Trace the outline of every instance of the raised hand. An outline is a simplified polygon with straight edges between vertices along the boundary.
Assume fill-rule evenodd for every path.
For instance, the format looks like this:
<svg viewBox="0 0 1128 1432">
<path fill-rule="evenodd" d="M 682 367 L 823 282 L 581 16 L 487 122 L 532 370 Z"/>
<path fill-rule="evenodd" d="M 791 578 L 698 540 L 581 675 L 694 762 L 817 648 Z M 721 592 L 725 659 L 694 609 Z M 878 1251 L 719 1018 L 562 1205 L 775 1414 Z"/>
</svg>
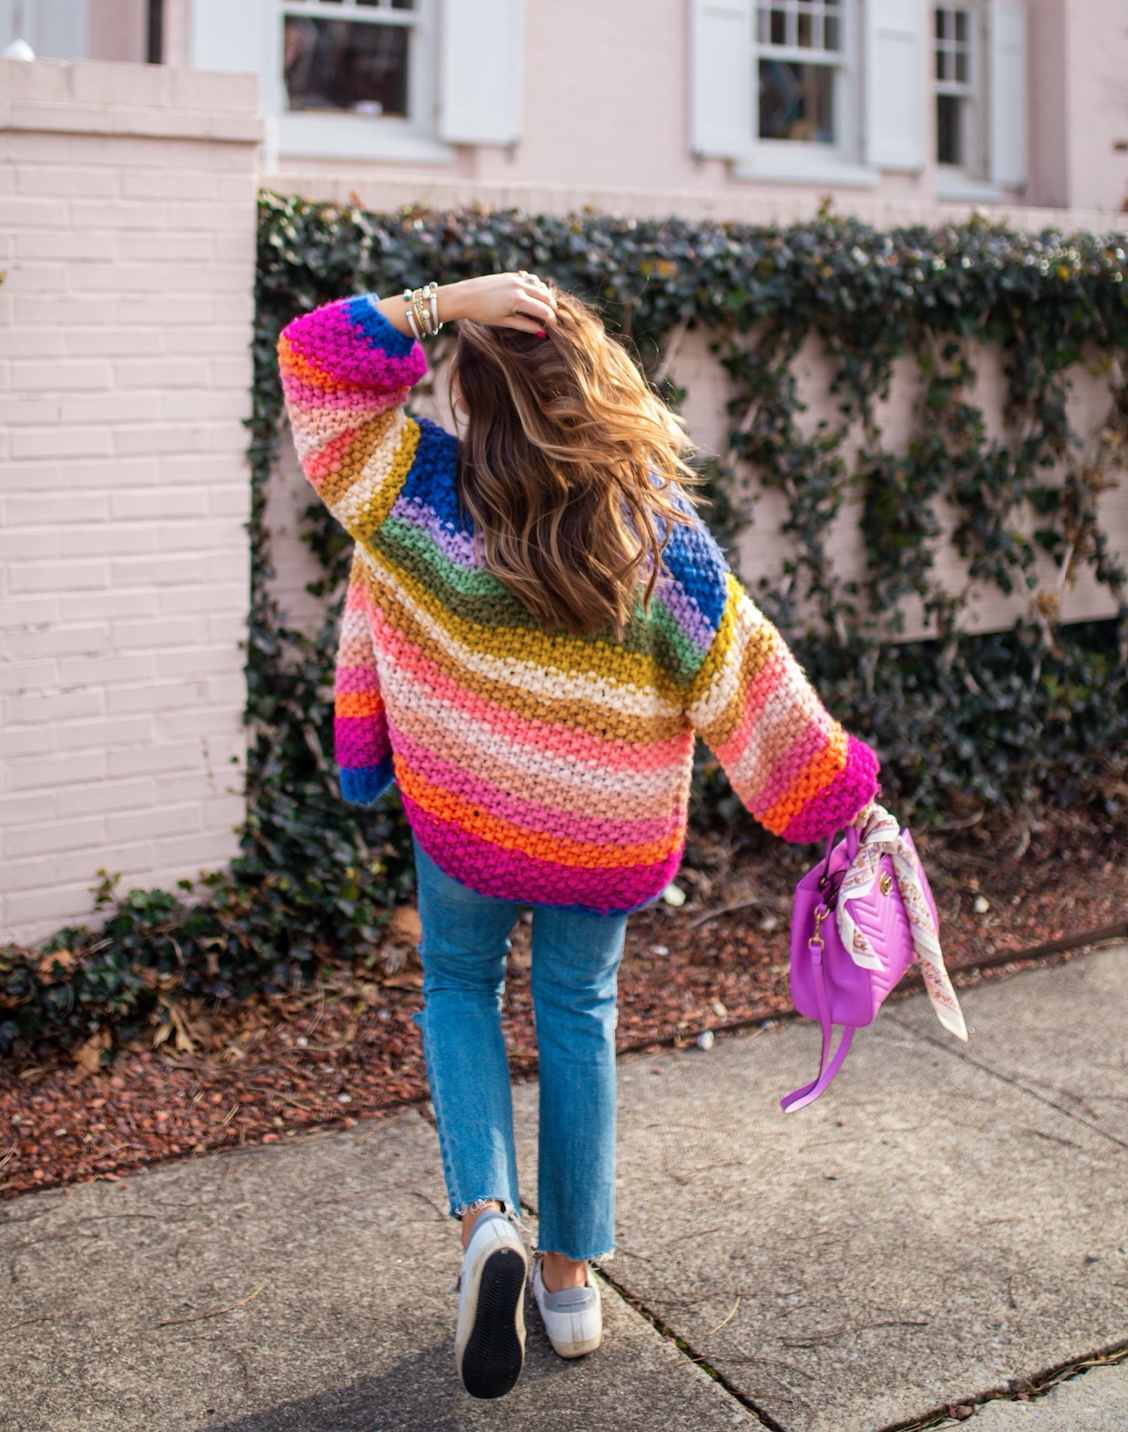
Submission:
<svg viewBox="0 0 1128 1432">
<path fill-rule="evenodd" d="M 506 327 L 542 335 L 557 322 L 555 297 L 552 291 L 538 276 L 523 271 L 485 275 L 438 288 L 437 296 L 438 314 L 442 323 L 466 319 L 493 326 Z M 379 311 L 399 332 L 410 332 L 402 297 L 384 298 L 378 305 Z"/>
</svg>

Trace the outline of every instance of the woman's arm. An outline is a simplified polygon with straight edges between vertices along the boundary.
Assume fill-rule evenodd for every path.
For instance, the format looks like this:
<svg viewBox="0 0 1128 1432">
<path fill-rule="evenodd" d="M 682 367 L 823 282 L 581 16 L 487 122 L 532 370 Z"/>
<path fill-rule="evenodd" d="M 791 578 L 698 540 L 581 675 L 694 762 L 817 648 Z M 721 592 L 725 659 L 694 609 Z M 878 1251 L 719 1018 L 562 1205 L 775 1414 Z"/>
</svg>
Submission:
<svg viewBox="0 0 1128 1432">
<path fill-rule="evenodd" d="M 871 748 L 848 733 L 829 715 L 778 631 L 765 619 L 734 577 L 729 576 L 725 609 L 710 650 L 691 690 L 688 714 L 693 725 L 724 768 L 734 790 L 755 818 L 771 831 L 794 843 L 812 843 L 857 820 L 877 794 L 878 760 Z"/>
<path fill-rule="evenodd" d="M 544 330 L 556 324 L 555 299 L 551 291 L 533 276 L 520 273 L 503 273 L 483 276 L 440 287 L 437 292 L 438 319 L 443 323 L 466 319 L 495 326 L 502 326 L 544 335 Z M 376 305 L 377 310 L 399 332 L 406 335 L 411 332 L 402 295 L 380 300 Z"/>
<path fill-rule="evenodd" d="M 404 299 L 361 295 L 334 302 L 297 318 L 281 334 L 278 347 L 282 383 L 296 448 L 306 476 L 334 515 L 357 541 L 369 541 L 385 519 L 414 459 L 420 428 L 402 411 L 410 388 L 427 371 L 422 346 L 411 338 Z M 508 273 L 485 276 L 445 286 L 438 291 L 439 319 L 444 322 L 464 318 L 541 334 L 556 322 L 552 292 L 532 276 Z"/>
</svg>

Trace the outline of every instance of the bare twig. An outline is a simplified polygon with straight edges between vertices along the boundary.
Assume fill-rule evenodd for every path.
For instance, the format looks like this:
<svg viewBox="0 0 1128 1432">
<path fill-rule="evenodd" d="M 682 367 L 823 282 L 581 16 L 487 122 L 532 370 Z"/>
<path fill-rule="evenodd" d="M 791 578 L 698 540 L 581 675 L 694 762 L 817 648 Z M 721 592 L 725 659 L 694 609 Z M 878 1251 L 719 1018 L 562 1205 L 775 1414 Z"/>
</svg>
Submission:
<svg viewBox="0 0 1128 1432">
<path fill-rule="evenodd" d="M 227 1307 L 220 1309 L 192 1315 L 188 1317 L 160 1321 L 156 1326 L 161 1327 L 184 1324 L 225 1315 L 247 1304 L 260 1294 L 266 1285 L 261 1283 L 246 1297 Z"/>
<path fill-rule="evenodd" d="M 714 1328 L 704 1335 L 706 1339 L 718 1332 L 734 1317 L 739 1307 L 741 1300 L 741 1295 L 738 1291 L 732 1308 L 726 1317 Z"/>
<path fill-rule="evenodd" d="M 789 903 L 780 898 L 766 895 L 755 895 L 705 912 L 690 921 L 688 928 L 693 929 L 709 921 L 748 907 L 759 907 L 784 910 L 789 908 Z"/>
</svg>

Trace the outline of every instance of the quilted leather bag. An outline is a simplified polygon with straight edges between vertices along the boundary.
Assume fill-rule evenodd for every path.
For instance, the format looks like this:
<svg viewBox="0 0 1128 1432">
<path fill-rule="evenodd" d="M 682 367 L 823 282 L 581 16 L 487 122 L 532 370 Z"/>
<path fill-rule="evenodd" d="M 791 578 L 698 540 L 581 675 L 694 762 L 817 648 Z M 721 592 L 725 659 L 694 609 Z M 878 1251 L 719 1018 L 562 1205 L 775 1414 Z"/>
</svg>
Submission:
<svg viewBox="0 0 1128 1432">
<path fill-rule="evenodd" d="M 819 1021 L 822 1032 L 822 1053 L 818 1078 L 781 1099 L 783 1112 L 794 1112 L 820 1097 L 845 1062 L 855 1030 L 873 1023 L 884 999 L 918 958 L 929 996 L 942 1025 L 965 1041 L 967 1034 L 960 1008 L 943 963 L 935 902 L 910 835 L 878 806 L 861 836 L 852 826 L 838 845 L 829 836 L 825 858 L 798 882 L 795 891 L 791 937 L 791 989 L 794 1006 L 802 1015 Z M 831 1054 L 835 1026 L 843 1026 L 837 1049 Z"/>
</svg>

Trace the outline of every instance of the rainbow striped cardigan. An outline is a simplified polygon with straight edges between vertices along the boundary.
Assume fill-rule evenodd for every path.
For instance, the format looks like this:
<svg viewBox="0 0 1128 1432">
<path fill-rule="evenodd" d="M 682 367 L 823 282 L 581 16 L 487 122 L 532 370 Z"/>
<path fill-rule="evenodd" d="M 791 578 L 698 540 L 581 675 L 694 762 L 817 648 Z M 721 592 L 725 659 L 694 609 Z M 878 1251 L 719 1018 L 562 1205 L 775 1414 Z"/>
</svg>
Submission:
<svg viewBox="0 0 1128 1432">
<path fill-rule="evenodd" d="M 337 301 L 293 321 L 279 339 L 281 373 L 296 448 L 307 478 L 356 543 L 340 638 L 336 679 L 336 751 L 343 797 L 367 805 L 396 778 L 409 822 L 422 848 L 449 875 L 487 896 L 601 912 L 626 912 L 652 900 L 676 874 L 683 848 L 695 731 L 709 744 L 745 805 L 766 827 L 790 841 L 810 843 L 850 820 L 876 793 L 877 757 L 828 715 L 778 633 L 745 594 L 702 524 L 673 529 L 662 574 L 648 613 L 639 604 L 625 634 L 577 638 L 541 630 L 524 606 L 483 566 L 456 491 L 457 439 L 432 422 L 405 413 L 408 390 L 427 370 L 422 348 L 387 324 L 368 295 Z"/>
</svg>

